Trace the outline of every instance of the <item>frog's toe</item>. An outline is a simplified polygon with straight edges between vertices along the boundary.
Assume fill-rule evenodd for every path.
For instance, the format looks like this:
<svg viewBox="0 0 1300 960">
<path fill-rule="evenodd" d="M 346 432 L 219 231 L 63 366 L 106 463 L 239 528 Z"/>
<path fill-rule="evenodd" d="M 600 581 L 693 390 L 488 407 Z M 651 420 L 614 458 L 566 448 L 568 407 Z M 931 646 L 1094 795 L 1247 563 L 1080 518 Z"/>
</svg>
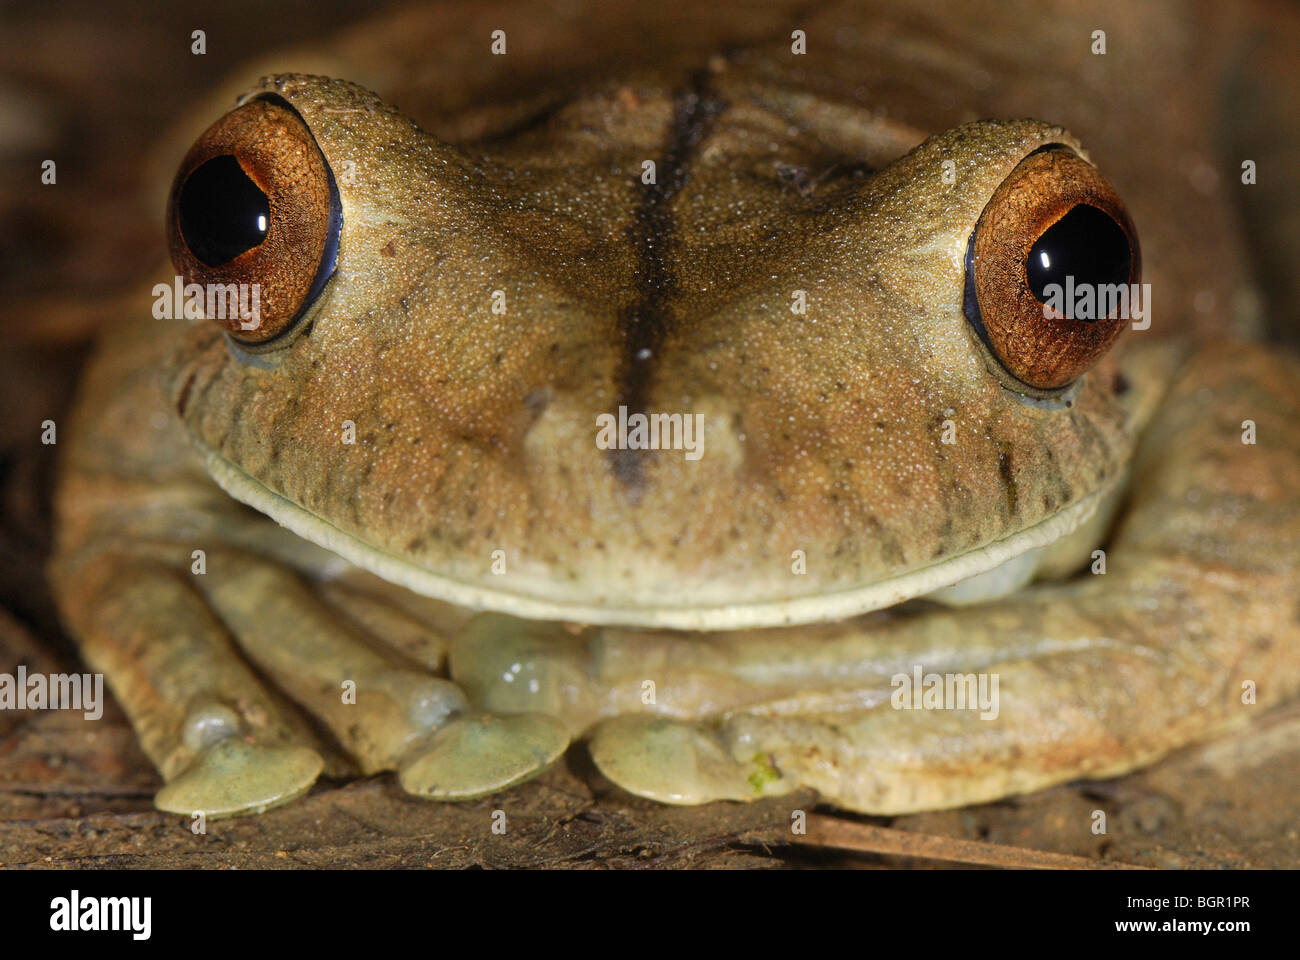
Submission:
<svg viewBox="0 0 1300 960">
<path fill-rule="evenodd" d="M 323 769 L 324 761 L 316 751 L 302 746 L 267 746 L 232 737 L 220 741 L 202 751 L 186 771 L 168 783 L 155 797 L 155 807 L 165 812 L 187 815 L 202 813 L 209 818 L 227 817 L 245 813 L 260 813 L 295 799 L 310 789 Z"/>
<path fill-rule="evenodd" d="M 587 664 L 591 657 L 588 638 L 570 632 L 562 622 L 530 621 L 491 612 L 476 615 L 457 631 L 449 649 L 449 672 L 478 708 L 504 714 L 537 712 L 560 718 L 575 735 L 586 729 L 594 718 L 592 684 Z"/>
<path fill-rule="evenodd" d="M 420 744 L 452 718 L 468 710 L 468 702 L 457 684 L 413 667 L 381 649 L 380 639 L 331 606 L 292 570 L 256 555 L 211 552 L 207 596 L 248 658 L 314 718 L 329 729 L 346 753 L 366 775 L 396 769 Z"/>
<path fill-rule="evenodd" d="M 58 582 L 86 658 L 104 675 L 135 728 L 143 748 L 167 783 L 156 799 L 157 807 L 170 812 L 224 816 L 264 809 L 306 792 L 323 769 L 322 744 L 294 710 L 261 682 L 233 647 L 228 633 L 188 577 L 146 558 L 106 551 L 86 556 L 79 565 L 66 569 Z"/>
<path fill-rule="evenodd" d="M 400 765 L 399 776 L 400 784 L 409 793 L 438 800 L 464 800 L 494 793 L 532 778 L 556 760 L 568 746 L 569 736 L 563 725 L 553 717 L 536 713 L 503 716 L 483 715 L 464 715 L 456 717 L 436 731 L 424 747 L 415 751 Z"/>
<path fill-rule="evenodd" d="M 354 619 L 342 618 L 291 570 L 257 557 L 240 554 L 212 557 L 208 596 L 249 658 L 304 708 L 327 727 L 365 774 L 397 769 L 402 786 L 414 795 L 447 800 L 466 799 L 499 791 L 539 773 L 564 752 L 570 738 L 559 720 L 538 713 L 510 711 L 505 717 L 469 713 L 469 702 L 457 684 L 410 667 L 377 650 L 377 640 Z"/>
<path fill-rule="evenodd" d="M 601 723 L 592 734 L 589 746 L 593 762 L 612 782 L 636 795 L 666 803 L 688 805 L 721 800 L 750 800 L 787 793 L 798 785 L 781 776 L 767 755 L 757 752 L 739 761 L 732 756 L 712 725 L 645 716 L 623 715 Z"/>
</svg>

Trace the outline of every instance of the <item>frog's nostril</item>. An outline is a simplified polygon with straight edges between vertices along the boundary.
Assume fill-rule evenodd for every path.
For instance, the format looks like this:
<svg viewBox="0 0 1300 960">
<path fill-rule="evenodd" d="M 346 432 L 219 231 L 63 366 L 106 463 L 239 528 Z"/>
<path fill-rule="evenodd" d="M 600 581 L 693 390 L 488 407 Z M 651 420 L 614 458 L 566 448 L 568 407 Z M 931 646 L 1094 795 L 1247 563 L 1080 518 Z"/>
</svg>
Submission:
<svg viewBox="0 0 1300 960">
<path fill-rule="evenodd" d="M 534 420 L 543 414 L 550 403 L 554 394 L 553 389 L 548 388 L 536 388 L 530 391 L 524 398 L 525 405 Z"/>
</svg>

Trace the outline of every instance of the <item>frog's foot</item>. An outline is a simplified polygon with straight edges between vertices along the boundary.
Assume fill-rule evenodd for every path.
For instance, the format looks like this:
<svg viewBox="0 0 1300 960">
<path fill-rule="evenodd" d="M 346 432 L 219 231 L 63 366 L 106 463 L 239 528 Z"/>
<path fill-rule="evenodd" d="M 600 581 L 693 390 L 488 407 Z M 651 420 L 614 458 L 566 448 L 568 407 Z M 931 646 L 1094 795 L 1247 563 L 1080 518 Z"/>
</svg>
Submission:
<svg viewBox="0 0 1300 960">
<path fill-rule="evenodd" d="M 606 777 L 633 793 L 668 803 L 747 800 L 811 786 L 838 806 L 869 813 L 889 814 L 982 802 L 1079 778 L 1104 778 L 1141 766 L 1187 743 L 1245 721 L 1262 707 L 1300 692 L 1295 626 L 1276 617 L 1287 606 L 1285 577 L 1263 578 L 1148 555 L 1115 562 L 1110 573 L 1055 587 L 1042 586 L 979 608 L 880 613 L 844 623 L 702 636 L 595 629 L 577 637 L 558 625 L 529 624 L 490 614 L 471 620 L 451 649 L 452 674 L 484 708 L 496 710 L 544 709 L 561 717 L 575 736 L 589 731 L 591 758 Z"/>
<path fill-rule="evenodd" d="M 134 726 L 142 746 L 168 783 L 156 798 L 160 810 L 217 817 L 264 810 L 295 798 L 310 788 L 324 767 L 322 745 L 289 705 L 262 684 L 233 648 L 226 630 L 183 573 L 139 556 L 103 553 L 60 579 L 66 597 L 77 596 L 65 609 L 88 612 L 75 623 L 84 654 L 95 669 L 103 672 Z"/>
<path fill-rule="evenodd" d="M 464 800 L 492 793 L 524 781 L 541 772 L 564 752 L 570 740 L 561 722 L 544 714 L 532 713 L 509 716 L 474 715 L 455 718 L 435 734 L 428 744 L 401 765 L 399 783 L 410 793 L 440 800 Z"/>
<path fill-rule="evenodd" d="M 317 752 L 305 747 L 268 747 L 246 742 L 235 735 L 218 740 L 205 748 L 186 771 L 168 783 L 155 797 L 155 806 L 162 811 L 183 814 L 203 813 L 211 819 L 249 812 L 261 812 L 295 799 L 310 788 L 323 768 L 323 760 Z"/>
<path fill-rule="evenodd" d="M 757 750 L 747 758 L 736 756 L 735 746 L 712 725 L 645 716 L 623 715 L 600 724 L 590 744 L 592 759 L 607 778 L 631 792 L 663 803 L 688 805 L 720 800 L 748 800 L 787 793 L 800 786 L 797 778 L 781 774 L 773 765 L 772 755 Z"/>
<path fill-rule="evenodd" d="M 87 658 L 104 673 L 166 783 L 155 804 L 168 812 L 216 817 L 263 811 L 303 795 L 326 767 L 334 775 L 398 770 L 401 786 L 415 794 L 447 801 L 493 793 L 537 774 L 564 752 L 570 738 L 558 720 L 538 715 L 501 717 L 473 713 L 458 686 L 429 672 L 444 665 L 445 644 L 418 597 L 395 603 L 380 586 L 345 581 L 311 584 L 283 562 L 240 549 L 209 548 L 203 576 L 182 573 L 136 546 L 131 553 L 84 554 L 76 568 L 59 576 L 70 609 L 88 612 L 75 626 Z M 284 696 L 293 701 L 332 735 L 322 739 Z M 178 552 L 163 545 L 155 553 L 166 558 Z"/>
<path fill-rule="evenodd" d="M 852 637 L 839 636 L 829 649 L 813 635 L 769 670 L 808 668 L 821 677 L 804 691 L 789 692 L 712 717 L 681 719 L 627 714 L 598 723 L 590 739 L 591 758 L 606 777 L 634 793 L 664 802 L 697 803 L 715 799 L 753 799 L 809 786 L 838 806 L 866 813 L 893 814 L 989 801 L 1079 778 L 1106 778 L 1142 766 L 1185 744 L 1245 722 L 1264 706 L 1300 691 L 1300 668 L 1286 641 L 1264 644 L 1252 630 L 1201 636 L 1183 620 L 1213 586 L 1222 589 L 1221 573 L 1192 582 L 1170 568 L 1163 582 L 1138 577 L 1152 588 L 1126 598 L 1098 589 L 1038 589 L 1012 602 L 966 612 L 960 620 L 945 612 L 903 616 L 887 624 L 865 624 L 854 656 Z M 1006 647 L 1001 656 L 978 641 L 986 636 Z M 962 648 L 964 637 L 976 639 L 971 651 Z"/>
<path fill-rule="evenodd" d="M 536 775 L 563 753 L 569 738 L 559 721 L 537 714 L 503 717 L 470 714 L 467 699 L 456 684 L 409 666 L 383 650 L 381 637 L 393 636 L 397 612 L 377 601 L 368 614 L 371 622 L 386 628 L 383 634 L 367 635 L 356 622 L 341 619 L 319 593 L 309 589 L 292 570 L 258 557 L 236 552 L 213 554 L 206 582 L 208 598 L 250 660 L 311 715 L 324 724 L 364 774 L 398 769 L 401 786 L 415 794 L 443 800 L 465 799 L 495 792 Z"/>
</svg>

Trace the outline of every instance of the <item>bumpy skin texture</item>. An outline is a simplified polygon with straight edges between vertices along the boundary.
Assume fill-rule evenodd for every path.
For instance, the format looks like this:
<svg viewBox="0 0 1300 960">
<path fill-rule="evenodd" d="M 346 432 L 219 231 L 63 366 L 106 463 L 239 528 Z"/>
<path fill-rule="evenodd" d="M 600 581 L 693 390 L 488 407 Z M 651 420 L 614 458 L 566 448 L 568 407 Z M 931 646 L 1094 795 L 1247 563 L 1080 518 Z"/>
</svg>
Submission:
<svg viewBox="0 0 1300 960">
<path fill-rule="evenodd" d="M 1298 580 L 1296 362 L 1237 341 L 1170 343 L 1164 330 L 1132 335 L 1063 395 L 1032 403 L 1003 376 L 962 317 L 963 252 L 985 202 L 1025 154 L 1048 142 L 1083 148 L 1062 128 L 1032 121 L 967 123 L 932 138 L 862 106 L 856 31 L 816 67 L 792 66 L 774 48 L 694 59 L 683 69 L 606 71 L 560 87 L 539 123 L 509 98 L 469 111 L 372 52 L 386 33 L 362 30 L 338 46 L 331 72 L 388 81 L 404 102 L 428 107 L 434 136 L 353 83 L 277 73 L 248 92 L 273 91 L 298 109 L 336 173 L 351 160 L 357 176 L 338 185 L 345 216 L 338 271 L 296 338 L 254 358 L 235 353 L 214 325 L 149 320 L 147 299 L 108 337 L 86 377 L 59 495 L 60 549 L 53 570 L 62 608 L 88 659 L 105 672 L 168 783 L 160 807 L 234 814 L 293 799 L 322 771 L 397 769 L 406 790 L 447 800 L 490 792 L 538 772 L 575 736 L 591 734 L 593 758 L 616 783 L 671 803 L 750 798 L 807 784 L 851 809 L 885 812 L 969 803 L 1076 777 L 1114 775 L 1294 694 L 1300 684 L 1294 592 Z M 1099 518 L 1056 546 L 1061 570 L 1096 546 L 1130 476 L 1133 490 L 1109 547 L 1109 572 L 952 612 L 921 606 L 831 624 L 710 634 L 588 630 L 466 612 L 369 576 L 233 501 L 228 492 L 379 574 L 450 600 L 517 614 L 636 626 L 764 626 L 844 616 L 923 592 L 918 573 L 950 559 L 999 560 L 989 549 L 1100 501 Z M 618 408 L 705 414 L 705 456 L 613 454 L 595 447 L 595 417 Z M 912 666 L 999 674 L 1000 715 L 889 709 L 889 677 Z M 1197 257 L 1181 256 L 1178 220 L 1206 201 L 1124 191 L 1138 222 L 1153 283 L 1176 316 Z M 916 123 L 946 117 L 915 92 L 880 83 L 880 97 Z M 1213 284 L 1232 284 L 1239 250 L 1227 229 L 1215 239 Z M 1173 116 L 1164 143 L 1184 147 L 1194 135 Z M 1147 168 L 1120 150 L 1118 167 L 1141 185 Z M 979 78 L 978 57 L 967 48 L 952 69 Z M 316 717 L 329 736 L 302 722 L 285 695 Z M 791 314 L 792 291 L 808 291 L 808 314 Z M 1241 704 L 1242 682 L 1258 684 L 1258 705 Z M 641 183 L 642 161 L 656 161 L 657 184 Z M 938 442 L 944 419 L 956 424 L 956 444 Z M 1258 443 L 1241 444 L 1245 419 L 1257 423 Z M 492 313 L 492 290 L 504 290 L 507 313 Z M 1149 233 L 1141 214 L 1169 210 Z M 1201 225 L 1227 222 L 1210 204 Z"/>
<path fill-rule="evenodd" d="M 812 786 L 840 805 L 875 813 L 898 813 L 989 800 L 1078 777 L 1106 777 L 1140 766 L 1199 736 L 1246 722 L 1262 704 L 1280 703 L 1300 690 L 1294 586 L 1300 573 L 1299 522 L 1294 500 L 1300 473 L 1295 434 L 1297 364 L 1246 345 L 1216 343 L 1188 361 L 1145 434 L 1135 466 L 1133 497 L 1109 547 L 1106 575 L 1029 588 L 1013 596 L 963 610 L 890 611 L 837 624 L 704 635 L 593 630 L 580 637 L 499 617 L 474 620 L 452 646 L 452 673 L 476 701 L 498 711 L 542 709 L 561 717 L 574 733 L 595 728 L 591 753 L 603 771 L 628 789 L 669 802 L 742 799 Z M 1001 708 L 994 720 L 963 710 L 895 710 L 891 678 L 918 665 L 938 674 L 981 672 L 999 677 Z M 1277 439 L 1253 447 L 1241 445 L 1241 421 L 1250 418 Z M 655 718 L 640 701 L 647 677 L 656 681 Z M 1242 702 L 1247 683 L 1258 691 L 1258 704 Z"/>
<path fill-rule="evenodd" d="M 264 488 L 387 556 L 403 559 L 449 581 L 444 598 L 512 610 L 516 595 L 551 604 L 550 617 L 654 623 L 673 608 L 722 607 L 734 618 L 757 601 L 813 596 L 815 616 L 825 617 L 831 593 L 875 583 L 1006 538 L 1109 484 L 1132 449 L 1132 423 L 1114 388 L 1116 366 L 1105 363 L 1048 411 L 1001 386 L 962 312 L 966 242 L 991 193 L 1024 156 L 1044 143 L 1073 142 L 1062 129 L 1030 122 L 968 125 L 930 140 L 873 176 L 845 166 L 805 128 L 792 128 L 751 80 L 723 73 L 676 96 L 664 86 L 612 86 L 555 114 L 545 129 L 478 163 L 438 143 L 351 85 L 299 77 L 274 77 L 257 89 L 280 93 L 304 115 L 333 166 L 361 157 L 357 183 L 342 186 L 344 221 L 339 270 L 306 335 L 254 366 L 231 352 L 217 327 L 207 323 L 184 338 L 172 387 L 183 422 L 202 446 Z M 611 454 L 594 443 L 596 417 L 623 407 L 635 412 L 703 413 L 704 455 L 693 462 L 677 451 Z M 832 171 L 805 196 L 780 172 L 794 167 Z M 646 187 L 638 176 L 642 157 L 658 157 L 663 182 Z M 790 574 L 795 549 L 809 557 L 806 576 Z M 794 290 L 806 290 L 807 314 L 790 311 Z M 941 443 L 945 420 L 954 422 L 962 443 Z M 776 608 L 751 619 L 760 625 L 788 619 Z M 508 577 L 492 573 L 496 550 L 504 550 Z M 507 314 L 492 313 L 495 289 L 504 290 Z M 342 443 L 344 421 L 356 423 L 357 443 Z M 953 162 L 956 184 L 944 183 L 942 162 Z"/>
</svg>

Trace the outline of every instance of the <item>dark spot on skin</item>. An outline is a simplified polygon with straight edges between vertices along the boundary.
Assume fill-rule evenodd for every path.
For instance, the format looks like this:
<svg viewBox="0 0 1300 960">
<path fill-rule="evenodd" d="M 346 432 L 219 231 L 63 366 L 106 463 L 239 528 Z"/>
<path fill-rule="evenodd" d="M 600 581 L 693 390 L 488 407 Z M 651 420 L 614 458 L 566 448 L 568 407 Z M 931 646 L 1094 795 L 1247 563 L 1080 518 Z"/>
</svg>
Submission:
<svg viewBox="0 0 1300 960">
<path fill-rule="evenodd" d="M 848 168 L 841 164 L 832 164 L 814 174 L 805 167 L 792 164 L 778 162 L 775 166 L 776 177 L 782 183 L 790 186 L 804 199 L 812 197 L 820 185 L 834 175 L 836 179 L 847 176 L 856 178 L 873 171 L 869 165 L 863 164 Z"/>
<path fill-rule="evenodd" d="M 389 241 L 381 250 L 381 254 L 386 257 L 394 257 L 396 256 L 394 241 Z"/>
<path fill-rule="evenodd" d="M 406 547 L 406 550 L 411 553 L 418 553 L 424 549 L 426 542 L 425 536 L 418 536 L 409 542 Z"/>
<path fill-rule="evenodd" d="M 640 499 L 640 486 L 643 480 L 641 465 L 637 457 L 640 451 L 617 449 L 612 449 L 607 452 L 610 467 L 618 483 L 625 489 L 629 502 L 636 504 Z"/>
<path fill-rule="evenodd" d="M 1010 448 L 1010 444 L 1004 444 L 998 455 L 998 469 L 1006 494 L 1006 509 L 1009 517 L 1016 517 L 1018 513 L 1018 489 L 1013 470 Z"/>
<path fill-rule="evenodd" d="M 543 413 L 551 400 L 552 394 L 551 390 L 547 388 L 535 388 L 527 393 L 524 398 L 524 403 L 535 419 Z"/>
<path fill-rule="evenodd" d="M 1116 373 L 1113 382 L 1113 391 L 1116 396 L 1124 396 L 1130 389 L 1131 385 L 1127 378 L 1121 373 Z"/>
<path fill-rule="evenodd" d="M 887 534 L 878 518 L 873 515 L 867 518 L 866 523 L 870 537 L 877 543 L 879 552 L 883 560 L 889 565 L 900 566 L 905 562 L 905 555 L 896 538 Z"/>
<path fill-rule="evenodd" d="M 778 162 L 774 164 L 777 178 L 784 183 L 789 183 L 797 187 L 802 183 L 806 182 L 808 170 L 804 167 L 783 162 Z"/>
<path fill-rule="evenodd" d="M 196 378 L 196 372 L 191 371 L 186 380 L 180 392 L 177 402 L 177 408 L 180 415 L 184 416 L 186 412 L 189 402 L 193 385 Z"/>
<path fill-rule="evenodd" d="M 948 551 L 948 541 L 952 533 L 953 525 L 953 521 L 951 517 L 946 517 L 938 532 L 938 544 L 931 558 L 936 558 L 942 555 Z"/>
</svg>

